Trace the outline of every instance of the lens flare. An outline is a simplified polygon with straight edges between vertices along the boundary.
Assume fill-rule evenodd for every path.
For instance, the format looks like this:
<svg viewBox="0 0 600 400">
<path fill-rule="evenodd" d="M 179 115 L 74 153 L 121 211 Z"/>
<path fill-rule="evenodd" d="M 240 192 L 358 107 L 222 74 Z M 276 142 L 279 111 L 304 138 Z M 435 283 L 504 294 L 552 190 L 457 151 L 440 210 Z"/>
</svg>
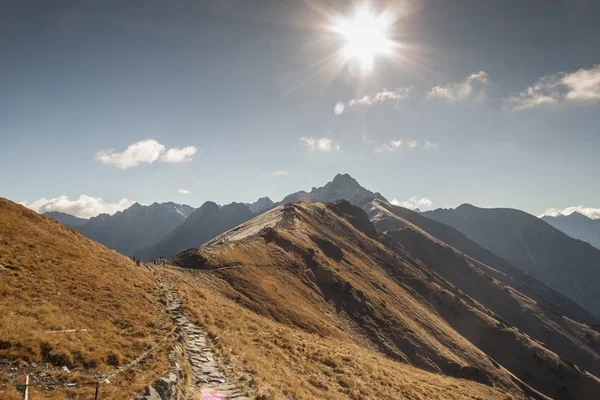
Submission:
<svg viewBox="0 0 600 400">
<path fill-rule="evenodd" d="M 370 72 L 373 68 L 375 57 L 378 55 L 387 55 L 391 54 L 394 47 L 394 43 L 389 37 L 389 29 L 392 21 L 384 14 L 376 15 L 371 12 L 366 4 L 358 9 L 353 19 L 338 19 L 331 29 L 340 35 L 345 40 L 345 45 L 342 51 L 347 60 L 357 60 L 360 64 L 363 72 Z"/>
</svg>

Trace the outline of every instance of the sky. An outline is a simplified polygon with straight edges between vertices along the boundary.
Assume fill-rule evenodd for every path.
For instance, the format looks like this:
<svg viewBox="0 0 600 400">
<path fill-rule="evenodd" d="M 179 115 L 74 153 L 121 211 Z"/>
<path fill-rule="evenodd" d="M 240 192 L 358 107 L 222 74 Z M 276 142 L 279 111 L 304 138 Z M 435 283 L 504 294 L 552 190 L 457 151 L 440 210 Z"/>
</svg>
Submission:
<svg viewBox="0 0 600 400">
<path fill-rule="evenodd" d="M 465 202 L 483 207 L 512 207 L 538 215 L 549 209 L 600 209 L 600 116 L 600 1 L 505 0 L 501 2 L 473 0 L 337 2 L 295 1 L 32 1 L 0 2 L 0 195 L 40 211 L 59 210 L 87 217 L 103 212 L 113 213 L 132 204 L 172 201 L 198 206 L 209 199 L 220 204 L 254 201 L 265 195 L 277 202 L 290 193 L 324 185 L 338 173 L 349 173 L 365 187 L 411 208 L 455 207 Z M 357 15 L 374 23 L 368 26 Z"/>
</svg>

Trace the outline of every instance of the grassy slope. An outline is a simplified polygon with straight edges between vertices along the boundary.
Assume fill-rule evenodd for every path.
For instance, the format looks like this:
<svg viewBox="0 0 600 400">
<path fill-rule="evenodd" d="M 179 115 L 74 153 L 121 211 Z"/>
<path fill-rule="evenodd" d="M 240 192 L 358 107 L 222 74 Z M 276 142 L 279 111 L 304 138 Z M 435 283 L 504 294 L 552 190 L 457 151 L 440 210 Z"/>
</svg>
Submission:
<svg viewBox="0 0 600 400">
<path fill-rule="evenodd" d="M 159 304 L 160 291 L 147 269 L 137 267 L 128 259 L 94 242 L 50 219 L 39 215 L 21 206 L 0 198 L 0 359 L 12 362 L 18 370 L 10 371 L 8 364 L 0 364 L 0 398 L 16 395 L 13 384 L 29 372 L 43 372 L 49 374 L 48 384 L 54 384 L 55 391 L 44 391 L 43 387 L 33 387 L 32 398 L 67 398 L 63 382 L 79 382 L 79 387 L 67 390 L 72 397 L 90 398 L 93 394 L 94 374 L 115 370 L 115 364 L 123 365 L 140 355 L 171 329 L 170 321 Z M 120 399 L 132 396 L 167 370 L 168 366 L 164 348 L 152 359 L 147 360 L 135 369 L 124 373 L 115 384 L 102 386 L 102 399 Z M 67 333 L 49 333 L 48 331 L 86 328 L 89 332 Z M 64 364 L 72 370 L 69 374 L 58 371 Z"/>
<path fill-rule="evenodd" d="M 311 330 L 310 324 L 320 318 L 295 299 L 284 300 L 286 288 L 268 273 L 251 274 L 256 278 L 252 282 L 268 291 L 277 289 L 279 301 L 269 312 L 285 303 L 289 306 L 278 315 L 258 314 L 251 309 L 262 307 L 257 303 L 250 307 L 249 300 L 225 280 L 209 271 L 174 270 L 163 271 L 164 277 L 179 289 L 187 315 L 207 329 L 213 338 L 217 337 L 218 354 L 225 360 L 230 374 L 246 381 L 252 377 L 251 385 L 257 387 L 260 399 L 341 399 L 507 399 L 516 398 L 500 390 L 470 381 L 434 374 L 385 357 L 371 344 L 361 342 L 347 322 L 339 319 L 339 327 L 317 322 Z M 299 330 L 295 323 L 301 319 L 307 328 Z M 259 297 L 260 287 L 249 288 Z"/>
</svg>

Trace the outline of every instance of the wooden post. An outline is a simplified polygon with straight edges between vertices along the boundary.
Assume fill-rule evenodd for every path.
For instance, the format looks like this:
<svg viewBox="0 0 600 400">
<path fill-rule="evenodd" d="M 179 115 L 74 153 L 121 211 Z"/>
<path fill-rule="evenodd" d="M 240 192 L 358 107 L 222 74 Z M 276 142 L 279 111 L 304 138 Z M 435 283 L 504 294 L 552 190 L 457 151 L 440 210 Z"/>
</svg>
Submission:
<svg viewBox="0 0 600 400">
<path fill-rule="evenodd" d="M 24 394 L 24 400 L 28 400 L 28 396 L 29 380 L 29 375 L 27 375 L 26 378 L 26 386 Z"/>
<path fill-rule="evenodd" d="M 97 400 L 98 399 L 98 395 L 100 384 L 99 380 L 96 385 L 95 395 L 94 400 Z"/>
</svg>

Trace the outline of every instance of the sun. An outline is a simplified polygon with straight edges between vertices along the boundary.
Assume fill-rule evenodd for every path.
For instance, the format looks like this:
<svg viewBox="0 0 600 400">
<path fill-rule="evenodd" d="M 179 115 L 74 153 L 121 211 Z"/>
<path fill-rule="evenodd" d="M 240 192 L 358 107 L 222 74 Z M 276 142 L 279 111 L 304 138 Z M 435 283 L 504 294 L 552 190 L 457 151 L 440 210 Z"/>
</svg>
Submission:
<svg viewBox="0 0 600 400">
<path fill-rule="evenodd" d="M 372 13 L 366 5 L 358 9 L 353 19 L 338 19 L 331 29 L 340 35 L 346 41 L 342 51 L 347 60 L 353 59 L 358 61 L 363 72 L 370 72 L 373 67 L 376 55 L 389 55 L 392 51 L 394 47 L 394 43 L 389 37 L 389 30 L 391 22 L 384 14 L 376 15 Z"/>
</svg>

